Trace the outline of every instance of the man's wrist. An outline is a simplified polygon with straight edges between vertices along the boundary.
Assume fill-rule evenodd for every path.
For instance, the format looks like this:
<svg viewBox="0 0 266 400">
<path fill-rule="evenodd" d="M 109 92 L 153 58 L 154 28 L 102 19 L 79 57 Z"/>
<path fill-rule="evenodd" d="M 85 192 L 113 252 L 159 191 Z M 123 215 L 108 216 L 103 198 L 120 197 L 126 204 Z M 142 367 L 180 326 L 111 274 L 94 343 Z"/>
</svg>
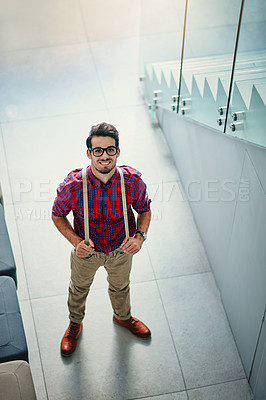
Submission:
<svg viewBox="0 0 266 400">
<path fill-rule="evenodd" d="M 137 236 L 142 238 L 144 242 L 147 238 L 147 234 L 143 231 L 141 230 L 137 230 L 135 236 L 135 237 Z"/>
<path fill-rule="evenodd" d="M 82 241 L 83 240 L 79 237 L 76 238 L 72 240 L 72 244 L 76 249 L 77 247 Z"/>
</svg>

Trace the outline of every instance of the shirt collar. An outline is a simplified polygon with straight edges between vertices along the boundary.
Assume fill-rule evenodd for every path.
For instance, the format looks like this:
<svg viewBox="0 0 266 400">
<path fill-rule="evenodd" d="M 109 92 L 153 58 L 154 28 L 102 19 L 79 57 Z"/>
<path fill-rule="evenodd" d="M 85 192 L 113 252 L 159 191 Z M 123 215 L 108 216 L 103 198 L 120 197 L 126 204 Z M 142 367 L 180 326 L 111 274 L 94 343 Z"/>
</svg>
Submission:
<svg viewBox="0 0 266 400">
<path fill-rule="evenodd" d="M 88 166 L 87 169 L 87 179 L 95 186 L 102 186 L 102 185 L 106 186 L 110 184 L 113 184 L 114 181 L 120 178 L 119 173 L 117 169 L 117 167 L 115 172 L 109 181 L 105 184 L 102 182 L 97 178 L 96 178 L 91 169 L 91 166 Z"/>
</svg>

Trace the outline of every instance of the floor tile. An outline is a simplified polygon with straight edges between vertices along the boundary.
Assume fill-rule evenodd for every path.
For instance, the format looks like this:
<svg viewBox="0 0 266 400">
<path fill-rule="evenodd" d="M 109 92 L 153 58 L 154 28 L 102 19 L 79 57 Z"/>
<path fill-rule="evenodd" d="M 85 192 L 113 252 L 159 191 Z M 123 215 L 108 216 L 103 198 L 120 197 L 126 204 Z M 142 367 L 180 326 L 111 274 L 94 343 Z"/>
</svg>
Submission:
<svg viewBox="0 0 266 400">
<path fill-rule="evenodd" d="M 89 111 L 103 108 L 105 104 L 100 83 L 98 79 L 95 67 L 88 44 L 77 44 L 67 46 L 42 48 L 38 49 L 3 53 L 1 57 L 0 66 L 1 73 L 0 78 L 0 84 L 5 95 L 0 102 L 0 119 L 3 121 L 9 121 L 40 117 L 52 115 Z"/>
<path fill-rule="evenodd" d="M 141 36 L 140 41 L 140 45 L 139 56 L 140 60 L 139 65 L 139 72 L 140 76 L 145 76 L 146 73 L 144 65 L 152 63 L 171 61 L 180 59 L 182 46 L 182 36 L 177 33 L 172 31 L 167 33 L 159 34 L 145 35 Z M 192 57 L 190 49 L 189 43 L 186 47 L 186 57 Z M 174 96 L 178 93 L 173 93 Z M 169 100 L 171 101 L 171 97 Z"/>
<path fill-rule="evenodd" d="M 0 51 L 7 51 L 23 49 L 83 42 L 86 41 L 86 35 L 82 20 L 78 2 L 74 0 L 69 0 L 66 8 L 64 0 L 48 0 L 44 2 L 40 0 L 26 0 L 22 2 L 18 0 L 1 0 L 1 7 Z"/>
<path fill-rule="evenodd" d="M 147 245 L 150 257 L 154 270 L 157 279 L 173 276 L 177 276 L 209 271 L 210 267 L 202 244 L 188 205 L 182 194 L 180 187 L 180 183 L 175 181 L 166 183 L 162 182 L 155 185 L 150 185 L 150 192 L 154 196 L 151 205 L 154 218 L 151 223 Z"/>
<path fill-rule="evenodd" d="M 6 223 L 13 252 L 15 254 L 20 256 L 21 254 L 21 248 L 20 241 L 17 228 L 17 224 L 15 216 L 15 212 L 13 204 L 4 204 L 4 214 Z"/>
<path fill-rule="evenodd" d="M 99 0 L 96 2 L 89 2 L 85 0 L 81 0 L 80 3 L 86 29 L 90 41 L 106 40 L 110 39 L 135 36 L 139 34 L 140 0 L 136 0 L 132 2 L 128 0 L 115 0 L 110 3 L 103 0 Z"/>
<path fill-rule="evenodd" d="M 179 180 L 177 171 L 171 156 L 171 152 L 167 143 L 164 135 L 160 128 L 152 124 L 150 116 L 145 107 L 140 106 L 130 106 L 117 109 L 113 108 L 109 110 L 111 123 L 115 125 L 120 133 L 120 140 L 121 154 L 118 163 L 131 165 L 141 171 L 144 181 L 148 184 L 154 184 L 163 181 Z"/>
<path fill-rule="evenodd" d="M 153 126 L 151 120 L 150 115 L 147 111 L 147 109 L 142 103 L 141 105 L 129 106 L 125 106 L 117 108 L 114 107 L 109 110 L 111 119 L 111 123 L 116 126 L 116 127 L 120 133 L 120 138 L 121 146 L 123 147 L 127 145 L 129 139 L 131 143 L 135 140 L 141 148 L 142 140 L 148 139 L 152 146 L 152 139 L 157 140 L 157 136 L 154 135 Z"/>
<path fill-rule="evenodd" d="M 38 203 L 37 207 L 35 203 L 25 203 L 21 206 L 16 206 L 18 230 L 20 238 L 25 271 L 27 279 L 30 296 L 32 298 L 57 295 L 65 293 L 68 287 L 70 272 L 69 261 L 71 246 L 59 233 L 53 223 L 50 217 L 51 206 L 48 210 L 46 203 Z"/>
<path fill-rule="evenodd" d="M 53 201 L 56 194 L 56 189 L 71 170 L 88 165 L 89 161 L 86 152 L 86 139 L 89 134 L 91 126 L 108 119 L 108 112 L 104 109 L 101 110 L 78 114 L 57 117 L 16 122 L 3 124 L 2 129 L 8 169 L 12 190 L 13 200 L 15 204 L 34 201 L 36 202 Z"/>
<path fill-rule="evenodd" d="M 101 83 L 106 103 L 108 108 L 119 107 L 127 105 L 143 104 L 143 100 L 138 85 L 137 65 L 138 43 L 138 38 L 136 37 L 118 40 L 107 40 L 99 42 L 91 42 L 90 45 L 98 76 Z"/>
<path fill-rule="evenodd" d="M 152 222 L 152 226 L 159 222 L 162 223 L 162 227 L 161 232 L 157 232 L 151 228 L 149 234 L 149 242 L 147 242 L 147 246 L 152 264 L 154 269 L 155 275 L 157 279 L 185 275 L 209 271 L 210 267 L 203 247 L 192 221 L 188 221 L 187 225 L 179 223 L 174 231 L 171 230 L 171 227 L 165 224 L 168 220 L 164 218 L 163 213 L 156 209 L 154 212 L 154 218 L 157 218 Z"/>
<path fill-rule="evenodd" d="M 245 377 L 243 369 L 231 331 L 220 299 L 219 293 L 216 287 L 212 273 L 203 273 L 205 274 L 192 275 L 178 278 L 164 279 L 159 281 L 159 288 L 162 298 L 173 337 L 176 347 L 187 388 L 193 388 L 210 385 L 235 379 L 240 379 Z"/>
<path fill-rule="evenodd" d="M 19 300 L 29 299 L 29 294 L 27 281 L 24 268 L 24 262 L 22 254 L 20 240 L 18 232 L 16 220 L 15 218 L 13 205 L 9 204 L 5 204 L 4 213 L 5 211 L 5 219 L 7 226 L 10 241 L 15 261 L 17 277 L 17 293 Z"/>
<path fill-rule="evenodd" d="M 0 124 L 0 181 L 4 205 L 13 203 L 12 202 L 12 194 L 10 188 L 9 173 L 7 163 L 6 152 L 4 144 L 2 128 Z"/>
<path fill-rule="evenodd" d="M 155 278 L 152 266 L 147 249 L 146 243 L 145 242 L 139 253 L 138 253 L 133 257 L 133 261 L 131 275 L 131 282 L 134 283 L 143 282 L 148 281 L 156 279 Z"/>
<path fill-rule="evenodd" d="M 181 2 L 173 2 L 170 0 L 166 0 L 162 4 L 160 0 L 147 0 L 142 4 L 141 13 L 141 35 L 143 36 L 155 34 L 162 34 L 168 32 L 177 32 L 183 25 L 183 19 L 185 3 Z"/>
<path fill-rule="evenodd" d="M 185 392 L 179 392 L 177 393 L 172 393 L 160 395 L 159 396 L 147 397 L 146 397 L 142 399 L 149 400 L 188 400 L 187 393 Z"/>
<path fill-rule="evenodd" d="M 24 268 L 24 261 L 21 255 L 19 255 L 15 254 L 15 258 L 17 271 L 17 283 L 18 281 L 17 289 L 17 293 L 19 301 L 25 300 L 29 299 L 29 293 L 28 284 Z"/>
<path fill-rule="evenodd" d="M 147 0 L 142 3 L 140 29 L 140 51 L 141 67 L 147 63 L 179 59 L 181 55 L 183 20 L 185 3 L 181 1 L 173 2 L 171 0 L 167 0 L 162 3 L 160 0 Z M 189 45 L 186 41 L 186 50 Z M 140 72 L 143 74 L 143 70 Z"/>
<path fill-rule="evenodd" d="M 175 180 L 171 181 L 158 180 L 156 183 L 148 185 L 149 189 L 149 193 L 152 201 L 151 205 L 161 210 L 161 214 L 164 218 L 169 220 L 169 224 L 172 224 L 171 229 L 177 224 L 177 219 L 181 226 L 183 223 L 194 222 L 191 213 L 190 208 L 184 195 L 182 189 L 180 182 Z M 157 233 L 160 227 L 156 225 L 155 228 Z"/>
<path fill-rule="evenodd" d="M 136 316 L 145 321 L 152 331 L 152 338 L 145 341 L 134 337 L 129 331 L 112 323 L 112 310 L 106 290 L 93 290 L 89 295 L 83 332 L 77 350 L 71 358 L 63 359 L 59 353 L 59 345 L 63 334 L 67 326 L 66 296 L 32 300 L 45 375 L 50 400 L 78 398 L 83 399 L 131 399 L 137 397 L 153 395 L 184 390 L 184 385 L 159 296 L 155 283 L 133 284 L 131 288 L 132 307 Z M 48 341 L 46 330 L 49 325 L 49 339 Z M 50 324 L 56 319 L 57 324 Z"/>
<path fill-rule="evenodd" d="M 224 384 L 215 385 L 198 389 L 190 390 L 188 392 L 188 396 L 189 400 L 229 400 L 227 399 L 234 400 L 251 400 L 252 397 L 249 386 L 245 378 L 237 381 L 222 383 Z"/>
<path fill-rule="evenodd" d="M 43 373 L 43 369 L 40 352 L 38 340 L 35 329 L 35 323 L 32 314 L 32 310 L 31 306 L 30 301 L 25 300 L 20 302 L 20 306 L 23 323 L 28 346 L 29 356 L 29 362 L 34 383 L 36 393 L 38 400 L 47 400 L 47 395 L 45 381 Z M 46 326 L 45 332 L 49 331 Z"/>
</svg>

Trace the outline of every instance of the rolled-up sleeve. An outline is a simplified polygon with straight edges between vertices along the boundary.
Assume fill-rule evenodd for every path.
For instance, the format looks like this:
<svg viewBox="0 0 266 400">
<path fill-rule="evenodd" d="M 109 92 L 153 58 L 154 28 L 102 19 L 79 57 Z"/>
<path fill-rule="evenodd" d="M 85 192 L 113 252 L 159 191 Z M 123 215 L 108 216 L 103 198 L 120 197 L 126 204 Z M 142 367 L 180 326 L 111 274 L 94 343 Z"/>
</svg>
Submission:
<svg viewBox="0 0 266 400">
<path fill-rule="evenodd" d="M 148 212 L 150 210 L 150 206 L 151 200 L 149 197 L 147 190 L 147 186 L 146 185 L 140 177 L 141 176 L 135 175 L 134 178 L 134 199 L 132 203 L 132 206 L 137 213 L 140 214 L 144 212 Z"/>
<path fill-rule="evenodd" d="M 73 192 L 73 182 L 70 176 L 68 176 L 59 186 L 57 190 L 57 195 L 54 201 L 54 203 L 52 209 L 52 214 L 56 216 L 64 217 L 68 215 L 69 213 L 73 208 L 74 197 Z"/>
</svg>

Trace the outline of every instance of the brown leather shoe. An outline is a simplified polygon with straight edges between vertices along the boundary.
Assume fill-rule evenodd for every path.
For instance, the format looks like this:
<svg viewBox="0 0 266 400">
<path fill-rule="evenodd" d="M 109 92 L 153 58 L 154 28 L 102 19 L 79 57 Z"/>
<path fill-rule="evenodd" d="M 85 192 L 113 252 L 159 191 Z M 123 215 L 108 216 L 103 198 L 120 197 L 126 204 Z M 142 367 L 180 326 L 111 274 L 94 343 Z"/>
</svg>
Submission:
<svg viewBox="0 0 266 400">
<path fill-rule="evenodd" d="M 125 320 L 121 320 L 113 316 L 113 322 L 124 327 L 128 329 L 134 334 L 139 337 L 143 338 L 147 338 L 150 337 L 151 333 L 148 327 L 143 323 L 139 320 L 131 316 L 129 319 Z"/>
<path fill-rule="evenodd" d="M 72 354 L 75 350 L 77 345 L 78 340 L 82 330 L 82 323 L 75 323 L 70 321 L 70 323 L 62 339 L 61 344 L 61 354 L 64 356 L 68 356 Z"/>
</svg>

